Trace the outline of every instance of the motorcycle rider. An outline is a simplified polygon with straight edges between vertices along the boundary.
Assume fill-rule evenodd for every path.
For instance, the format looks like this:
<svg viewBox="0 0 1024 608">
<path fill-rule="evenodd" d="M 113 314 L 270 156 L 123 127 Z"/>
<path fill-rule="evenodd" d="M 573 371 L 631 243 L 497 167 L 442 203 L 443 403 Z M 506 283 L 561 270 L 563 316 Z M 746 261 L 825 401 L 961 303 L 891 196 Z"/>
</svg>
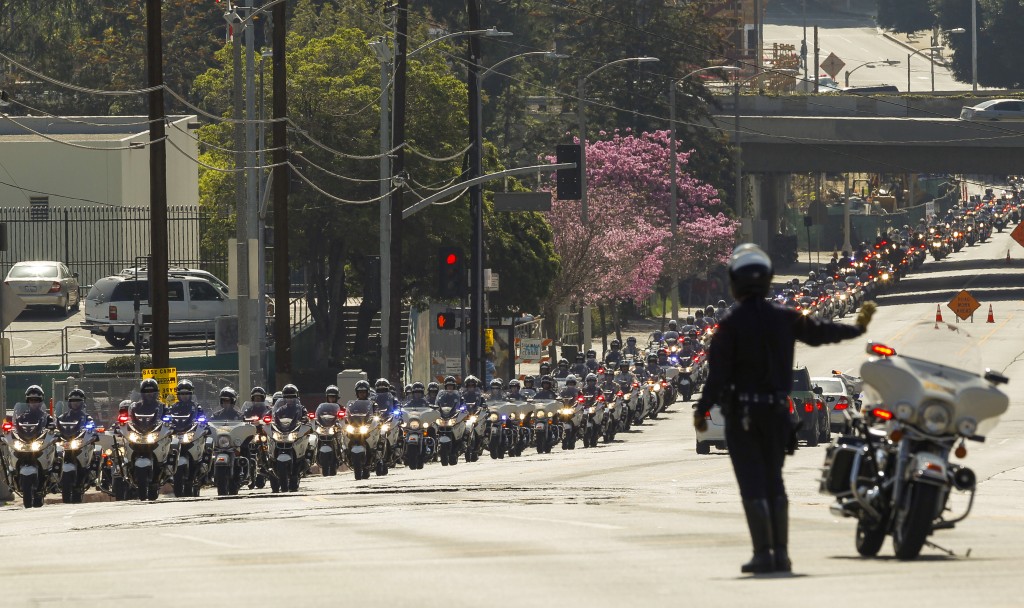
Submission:
<svg viewBox="0 0 1024 608">
<path fill-rule="evenodd" d="M 661 365 L 659 365 L 658 354 L 656 353 L 652 353 L 647 356 L 647 365 L 645 369 L 646 377 L 656 379 L 660 377 L 662 373 Z"/>
<path fill-rule="evenodd" d="M 94 421 L 85 411 L 85 402 L 86 396 L 82 389 L 75 388 L 67 395 L 67 410 L 57 418 L 62 422 L 79 421 L 82 427 Z"/>
<path fill-rule="evenodd" d="M 41 387 L 37 385 L 33 385 L 26 389 L 25 396 L 25 400 L 29 407 L 27 411 L 25 411 L 18 415 L 16 422 L 20 424 L 25 424 L 44 425 L 52 428 L 54 425 L 54 418 L 43 408 L 44 398 L 44 393 Z"/>
<path fill-rule="evenodd" d="M 426 395 L 426 399 L 429 404 L 433 405 L 436 401 L 437 396 L 440 391 L 440 387 L 437 382 L 431 381 L 427 386 Z M 413 386 L 415 391 L 416 384 L 415 382 Z"/>
<path fill-rule="evenodd" d="M 356 396 L 355 400 L 369 400 L 370 396 L 371 388 L 367 380 L 360 380 L 355 383 L 354 390 Z M 346 405 L 351 405 L 352 401 L 351 401 Z"/>
<path fill-rule="evenodd" d="M 281 395 L 281 399 L 276 402 L 274 406 L 275 414 L 279 413 L 284 417 L 298 418 L 307 416 L 306 410 L 299 400 L 298 389 L 294 384 L 287 384 L 282 388 Z"/>
<path fill-rule="evenodd" d="M 210 419 L 220 421 L 233 421 L 242 419 L 239 413 L 235 408 L 237 398 L 237 394 L 235 390 L 229 387 L 225 387 L 221 390 L 219 398 L 221 409 L 214 413 Z"/>
<path fill-rule="evenodd" d="M 662 337 L 663 340 L 678 340 L 679 336 L 678 326 L 678 322 L 673 319 L 668 322 L 668 329 L 664 333 Z M 692 323 L 688 321 L 688 324 L 694 324 Z"/>
<path fill-rule="evenodd" d="M 698 328 L 702 330 L 709 324 L 709 320 L 705 319 L 704 314 L 704 310 L 700 309 L 696 309 L 694 317 L 695 317 L 694 325 Z"/>
<path fill-rule="evenodd" d="M 340 397 L 340 392 L 339 388 L 335 385 L 329 385 L 325 390 L 325 402 L 335 404 L 339 403 Z"/>
<path fill-rule="evenodd" d="M 541 380 L 544 376 L 551 375 L 551 364 L 547 361 L 542 361 L 539 367 L 539 374 L 534 377 L 535 384 L 540 384 Z"/>
<path fill-rule="evenodd" d="M 444 390 L 439 393 L 435 403 L 436 408 L 446 407 L 450 408 L 460 406 L 464 401 L 463 396 L 458 390 L 456 379 L 452 376 L 446 376 L 444 383 Z M 478 402 L 475 397 L 470 403 L 474 406 Z M 476 379 L 472 375 L 466 378 L 468 384 L 470 378 Z"/>
<path fill-rule="evenodd" d="M 386 378 L 379 378 L 375 383 L 374 387 L 376 394 L 373 400 L 375 404 L 374 409 L 375 412 L 388 412 L 398 404 L 396 399 L 391 392 L 391 386 L 389 382 Z"/>
<path fill-rule="evenodd" d="M 602 389 L 597 385 L 598 381 L 597 374 L 591 373 L 585 377 L 585 383 L 581 393 L 589 397 L 599 395 L 603 393 Z"/>
<path fill-rule="evenodd" d="M 506 399 L 510 401 L 525 401 L 527 397 L 521 390 L 521 382 L 517 379 L 511 379 L 508 383 L 508 392 L 506 395 Z"/>
<path fill-rule="evenodd" d="M 594 349 L 590 349 L 586 351 L 586 360 L 585 362 L 586 366 L 590 372 L 594 372 L 601 366 L 597 360 L 597 354 Z"/>
<path fill-rule="evenodd" d="M 470 375 L 465 378 L 463 385 L 462 398 L 467 404 L 478 404 L 482 402 L 484 397 L 479 387 L 480 381 L 474 375 Z M 446 380 L 446 387 L 447 385 L 447 378 Z"/>
<path fill-rule="evenodd" d="M 203 414 L 203 410 L 201 406 L 193 400 L 194 394 L 194 385 L 190 380 L 184 379 L 179 381 L 176 388 L 177 401 L 168 408 L 168 413 L 173 417 L 187 417 L 187 419 L 183 418 L 180 422 L 175 424 L 175 432 L 181 432 L 186 430 L 192 425 L 194 420 Z"/>
<path fill-rule="evenodd" d="M 619 363 L 618 370 L 614 377 L 614 382 L 621 387 L 624 383 L 631 386 L 635 379 L 629 370 L 629 361 L 624 360 Z"/>
<path fill-rule="evenodd" d="M 557 369 L 554 374 L 554 379 L 562 379 L 568 377 L 570 374 L 569 363 L 567 359 L 561 358 L 557 364 Z"/>
<path fill-rule="evenodd" d="M 498 378 L 493 378 L 489 386 L 488 400 L 504 400 L 503 383 L 502 379 Z"/>
<path fill-rule="evenodd" d="M 577 386 L 577 378 L 573 375 L 569 375 L 566 379 L 565 387 L 560 391 L 559 398 L 574 398 L 579 396 L 580 392 Z"/>
<path fill-rule="evenodd" d="M 731 459 L 738 482 L 754 551 L 753 558 L 740 569 L 744 573 L 787 572 L 792 569 L 788 553 L 788 503 L 782 477 L 782 469 L 785 453 L 791 451 L 794 437 L 788 412 L 788 394 L 792 385 L 793 344 L 798 339 L 813 346 L 862 336 L 874 310 L 874 303 L 865 304 L 855 326 L 822 321 L 764 301 L 773 277 L 771 259 L 761 248 L 749 243 L 735 248 L 728 265 L 730 289 L 739 305 L 721 324 L 712 340 L 709 354 L 710 374 L 694 412 L 694 425 L 699 432 L 707 429 L 706 414 L 715 403 L 721 405 L 725 418 L 725 433 Z"/>
<path fill-rule="evenodd" d="M 617 366 L 618 362 L 622 359 L 623 355 L 621 351 L 621 343 L 617 338 L 610 341 L 610 351 L 606 352 L 604 356 L 605 363 L 610 367 L 613 366 Z"/>
<path fill-rule="evenodd" d="M 263 387 L 257 386 L 252 389 L 250 396 L 250 403 L 245 406 L 242 411 L 242 415 L 243 419 L 254 417 L 262 419 L 265 415 L 271 411 L 270 405 L 267 401 L 267 396 L 266 391 Z"/>
<path fill-rule="evenodd" d="M 626 340 L 626 346 L 623 348 L 622 353 L 623 357 L 631 357 L 635 358 L 639 355 L 640 351 L 639 347 L 637 345 L 637 338 L 634 336 L 628 336 Z"/>
<path fill-rule="evenodd" d="M 541 380 L 541 388 L 534 397 L 534 399 L 556 399 L 557 395 L 554 391 L 554 382 L 551 376 L 544 376 Z"/>
<path fill-rule="evenodd" d="M 585 356 L 583 352 L 578 352 L 575 356 L 575 362 L 570 371 L 575 376 L 582 377 L 591 371 L 585 360 Z"/>
<path fill-rule="evenodd" d="M 419 408 L 430 407 L 431 403 L 425 396 L 425 388 L 422 382 L 414 382 L 410 388 L 410 399 L 405 405 L 405 407 L 414 408 Z M 436 387 L 436 383 L 433 383 Z"/>
<path fill-rule="evenodd" d="M 156 414 L 156 418 L 162 418 L 165 410 L 164 404 L 159 400 L 159 385 L 155 379 L 149 378 L 144 380 L 139 384 L 140 400 L 132 403 L 129 407 L 129 412 L 144 415 Z"/>
<path fill-rule="evenodd" d="M 715 307 L 709 304 L 704 311 L 704 317 L 707 327 L 713 327 L 717 322 L 715 315 Z"/>
<path fill-rule="evenodd" d="M 725 300 L 719 300 L 716 306 L 715 317 L 719 322 L 724 317 L 728 309 L 728 307 Z"/>
<path fill-rule="evenodd" d="M 643 359 L 637 359 L 634 363 L 633 374 L 636 381 L 641 382 L 646 380 L 647 376 L 646 371 L 646 367 L 645 363 Z"/>
</svg>

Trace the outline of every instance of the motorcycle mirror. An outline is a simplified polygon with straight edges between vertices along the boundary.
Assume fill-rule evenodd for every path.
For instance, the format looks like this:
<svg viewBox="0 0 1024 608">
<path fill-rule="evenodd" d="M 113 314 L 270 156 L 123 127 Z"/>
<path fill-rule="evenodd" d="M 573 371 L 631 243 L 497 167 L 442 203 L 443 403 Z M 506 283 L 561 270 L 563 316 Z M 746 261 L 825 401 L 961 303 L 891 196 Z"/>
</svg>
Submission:
<svg viewBox="0 0 1024 608">
<path fill-rule="evenodd" d="M 1007 384 L 1009 380 L 1008 377 L 993 371 L 990 369 L 986 369 L 984 377 L 985 380 L 993 384 Z"/>
<path fill-rule="evenodd" d="M 819 386 L 815 386 L 813 389 L 813 392 L 818 395 L 822 395 L 823 393 L 823 388 Z"/>
</svg>

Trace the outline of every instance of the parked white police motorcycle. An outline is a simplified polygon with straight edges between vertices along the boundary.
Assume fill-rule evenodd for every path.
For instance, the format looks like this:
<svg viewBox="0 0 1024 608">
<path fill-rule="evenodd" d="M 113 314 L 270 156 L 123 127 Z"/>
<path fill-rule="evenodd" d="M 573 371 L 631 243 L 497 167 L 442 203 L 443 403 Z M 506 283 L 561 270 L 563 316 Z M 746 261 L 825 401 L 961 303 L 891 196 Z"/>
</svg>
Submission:
<svg viewBox="0 0 1024 608">
<path fill-rule="evenodd" d="M 970 468 L 949 462 L 952 451 L 961 459 L 967 456 L 966 441 L 982 442 L 1009 405 L 1008 397 L 995 386 L 1007 382 L 1006 377 L 991 371 L 980 374 L 981 360 L 975 342 L 960 328 L 942 323 L 913 325 L 898 345 L 869 344 L 868 351 L 874 356 L 860 368 L 865 387 L 864 420 L 858 419 L 853 436 L 841 437 L 827 452 L 820 491 L 838 498 L 831 510 L 837 515 L 857 518 L 856 547 L 861 556 L 876 556 L 887 535 L 891 535 L 897 559 L 915 559 L 933 531 L 951 529 L 969 515 L 976 490 L 976 476 Z M 959 508 L 950 501 L 953 489 L 966 494 L 967 506 Z"/>
</svg>

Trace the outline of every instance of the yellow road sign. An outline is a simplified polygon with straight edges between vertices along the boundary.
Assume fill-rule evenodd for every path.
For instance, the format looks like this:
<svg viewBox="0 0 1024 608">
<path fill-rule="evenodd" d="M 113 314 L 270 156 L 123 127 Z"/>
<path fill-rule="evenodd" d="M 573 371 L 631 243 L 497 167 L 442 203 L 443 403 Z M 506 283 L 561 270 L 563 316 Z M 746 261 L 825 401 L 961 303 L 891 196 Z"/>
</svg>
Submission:
<svg viewBox="0 0 1024 608">
<path fill-rule="evenodd" d="M 149 368 L 141 370 L 143 379 L 152 378 L 158 381 L 160 390 L 161 400 L 167 403 L 172 403 L 176 401 L 176 397 L 175 388 L 177 384 L 177 369 L 173 368 Z"/>
<path fill-rule="evenodd" d="M 962 320 L 968 319 L 980 307 L 980 303 L 966 290 L 962 290 L 946 305 Z"/>
<path fill-rule="evenodd" d="M 494 330 L 489 328 L 485 329 L 484 340 L 484 350 L 485 354 L 491 354 L 493 349 L 494 343 Z"/>
</svg>

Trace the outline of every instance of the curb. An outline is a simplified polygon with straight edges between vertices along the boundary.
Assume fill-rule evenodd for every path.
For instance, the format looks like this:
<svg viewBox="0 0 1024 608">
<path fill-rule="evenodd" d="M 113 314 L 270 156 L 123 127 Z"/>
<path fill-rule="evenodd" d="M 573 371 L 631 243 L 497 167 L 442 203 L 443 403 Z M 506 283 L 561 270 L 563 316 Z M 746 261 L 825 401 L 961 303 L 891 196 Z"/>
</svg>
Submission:
<svg viewBox="0 0 1024 608">
<path fill-rule="evenodd" d="M 897 44 L 912 53 L 921 50 L 900 39 L 881 28 L 877 28 L 878 32 L 885 38 Z M 935 64 L 940 66 L 947 67 L 948 64 L 944 61 L 937 60 L 925 54 L 918 54 L 918 56 Z"/>
</svg>

